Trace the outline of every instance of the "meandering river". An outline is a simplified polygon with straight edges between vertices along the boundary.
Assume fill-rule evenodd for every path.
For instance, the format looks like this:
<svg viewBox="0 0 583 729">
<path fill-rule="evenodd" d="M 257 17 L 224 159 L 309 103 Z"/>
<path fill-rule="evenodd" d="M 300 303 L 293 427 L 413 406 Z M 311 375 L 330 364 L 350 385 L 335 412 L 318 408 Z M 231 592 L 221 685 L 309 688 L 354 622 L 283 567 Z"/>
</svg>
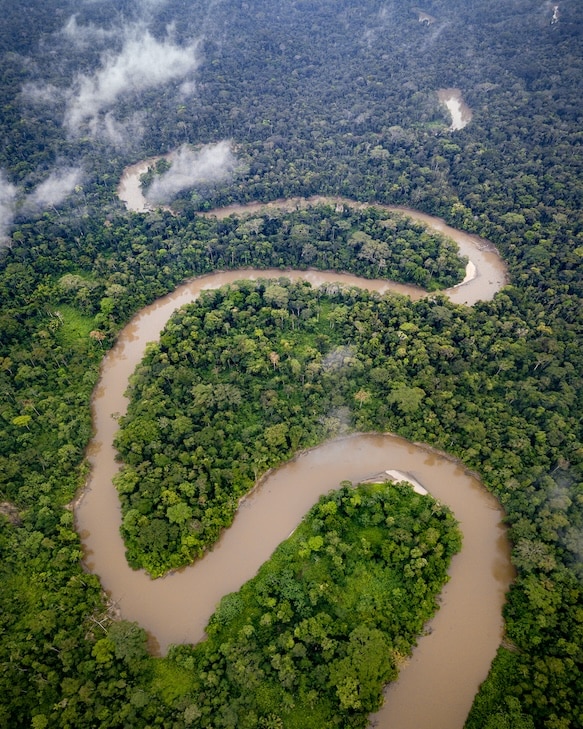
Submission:
<svg viewBox="0 0 583 729">
<path fill-rule="evenodd" d="M 455 303 L 472 305 L 481 300 L 490 300 L 507 281 L 507 270 L 494 245 L 485 239 L 451 227 L 442 219 L 411 208 L 386 205 L 374 203 L 374 207 L 406 216 L 431 230 L 447 236 L 457 244 L 461 256 L 467 256 L 469 260 L 464 280 L 456 286 L 443 292 Z M 364 209 L 370 207 L 371 203 L 362 203 L 339 196 L 313 196 L 309 198 L 299 197 L 280 199 L 266 203 L 258 202 L 231 205 L 200 214 L 208 217 L 225 218 L 231 215 L 246 216 L 277 210 L 291 211 L 322 204 Z M 140 184 L 140 177 L 162 157 L 154 157 L 129 166 L 125 169 L 118 186 L 118 195 L 128 210 L 136 212 L 149 212 L 153 209 L 144 196 Z M 406 294 L 415 300 L 426 294 L 422 289 L 390 282 L 390 290 Z M 383 282 L 377 290 L 383 291 L 388 290 L 387 282 Z"/>
<path fill-rule="evenodd" d="M 286 537 L 317 498 L 346 479 L 357 482 L 391 468 L 410 473 L 435 496 L 451 507 L 464 534 L 463 549 L 452 561 L 449 580 L 440 597 L 441 607 L 398 679 L 387 691 L 384 708 L 370 720 L 376 726 L 397 729 L 461 729 L 479 685 L 485 678 L 502 636 L 501 608 L 513 574 L 499 505 L 478 481 L 453 460 L 422 445 L 413 444 L 389 434 L 357 434 L 343 440 L 329 442 L 301 455 L 265 478 L 243 502 L 233 524 L 212 551 L 194 565 L 155 581 L 128 567 L 119 530 L 121 519 L 119 501 L 112 480 L 119 467 L 113 445 L 118 416 L 124 414 L 128 405 L 124 393 L 130 376 L 143 356 L 147 342 L 157 339 L 160 331 L 174 310 L 197 297 L 201 291 L 246 278 L 286 276 L 294 280 L 307 279 L 315 286 L 335 282 L 381 291 L 396 290 L 416 298 L 426 294 L 419 289 L 334 273 L 282 271 L 278 269 L 225 272 L 198 278 L 142 310 L 126 327 L 102 363 L 101 376 L 92 400 L 94 435 L 87 452 L 91 467 L 88 483 L 75 509 L 76 523 L 83 542 L 85 566 L 100 577 L 102 585 L 124 618 L 137 621 L 149 632 L 153 652 L 164 653 L 170 643 L 195 642 L 204 637 L 204 628 L 221 596 L 240 587 L 270 555 L 279 542 Z M 448 292 L 452 298 L 463 291 L 462 300 L 468 303 L 492 296 L 482 291 L 498 290 L 505 281 L 505 267 L 487 243 L 450 228 L 435 218 L 408 211 L 453 237 L 463 236 L 473 268 L 469 268 L 466 283 Z M 489 254 L 477 264 L 476 253 Z"/>
</svg>

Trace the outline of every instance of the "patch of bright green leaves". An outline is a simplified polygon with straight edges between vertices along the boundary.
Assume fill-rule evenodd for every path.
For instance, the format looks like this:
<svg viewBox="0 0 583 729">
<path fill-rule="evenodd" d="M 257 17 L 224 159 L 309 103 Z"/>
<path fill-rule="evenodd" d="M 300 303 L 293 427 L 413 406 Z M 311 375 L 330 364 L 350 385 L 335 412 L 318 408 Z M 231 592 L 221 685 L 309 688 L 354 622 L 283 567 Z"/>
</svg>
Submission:
<svg viewBox="0 0 583 729">
<path fill-rule="evenodd" d="M 115 443 L 126 464 L 115 481 L 122 500 L 124 536 L 130 563 L 157 576 L 193 561 L 216 541 L 222 529 L 231 524 L 239 500 L 265 471 L 284 462 L 301 449 L 356 428 L 393 429 L 418 411 L 426 393 L 420 386 L 410 387 L 406 355 L 420 327 L 410 322 L 399 297 L 385 299 L 356 290 L 330 287 L 328 291 L 314 290 L 305 282 L 293 284 L 282 278 L 277 281 L 241 282 L 217 291 L 205 292 L 198 301 L 176 313 L 163 331 L 159 345 L 152 345 L 131 380 L 129 409 Z"/>
<path fill-rule="evenodd" d="M 186 712 L 206 727 L 224 726 L 227 715 L 240 728 L 279 726 L 294 729 L 367 726 L 367 715 L 381 705 L 383 685 L 396 678 L 400 660 L 409 653 L 422 627 L 436 609 L 435 598 L 446 579 L 447 564 L 462 542 L 451 512 L 428 496 L 416 495 L 408 485 L 376 484 L 361 485 L 355 490 L 346 482 L 339 490 L 321 498 L 290 538 L 279 546 L 272 557 L 239 592 L 225 595 L 207 627 L 208 640 L 196 647 L 176 646 L 162 665 L 183 668 L 181 700 Z M 158 671 L 157 686 L 162 690 Z"/>
</svg>

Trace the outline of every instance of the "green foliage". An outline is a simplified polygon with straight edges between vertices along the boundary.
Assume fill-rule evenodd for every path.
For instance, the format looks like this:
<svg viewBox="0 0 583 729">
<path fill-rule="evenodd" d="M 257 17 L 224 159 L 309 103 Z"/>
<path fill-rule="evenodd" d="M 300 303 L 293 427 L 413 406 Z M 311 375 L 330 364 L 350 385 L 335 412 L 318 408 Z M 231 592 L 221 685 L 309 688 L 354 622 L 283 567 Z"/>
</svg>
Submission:
<svg viewBox="0 0 583 729">
<path fill-rule="evenodd" d="M 189 679 L 194 683 L 188 699 L 208 721 L 208 727 L 222 726 L 221 718 L 213 715 L 212 706 L 228 706 L 231 719 L 240 727 L 252 716 L 256 726 L 315 727 L 365 727 L 368 713 L 380 707 L 382 686 L 397 676 L 395 658 L 409 653 L 418 632 L 436 608 L 435 598 L 446 578 L 446 567 L 460 540 L 453 516 L 444 509 L 431 509 L 432 498 L 417 496 L 408 485 L 370 484 L 353 489 L 346 485 L 319 500 L 289 539 L 281 544 L 255 577 L 235 593 L 224 597 L 207 628 L 208 639 L 194 648 L 174 647 L 168 660 L 183 671 L 181 685 Z M 423 544 L 425 530 L 433 532 L 435 549 L 428 553 L 423 569 L 407 577 L 406 568 L 413 552 Z M 371 539 L 370 523 L 384 524 L 376 529 L 377 538 Z"/>
<path fill-rule="evenodd" d="M 176 313 L 131 380 L 129 411 L 121 421 L 116 443 L 126 465 L 116 478 L 124 512 L 123 531 L 131 563 L 144 567 L 154 576 L 189 562 L 216 541 L 221 529 L 229 525 L 239 500 L 265 470 L 286 460 L 298 448 L 312 445 L 348 426 L 335 413 L 353 410 L 351 420 L 362 428 L 405 430 L 407 420 L 418 410 L 427 390 L 433 398 L 424 411 L 434 425 L 431 440 L 450 437 L 440 429 L 436 385 L 423 378 L 424 388 L 399 384 L 418 381 L 417 366 L 407 366 L 409 346 L 417 351 L 412 360 L 424 362 L 430 350 L 442 346 L 443 335 L 426 327 L 421 345 L 402 332 L 421 330 L 421 313 L 400 298 L 384 299 L 358 291 L 314 292 L 307 283 L 290 284 L 284 277 L 277 282 L 240 282 L 223 290 L 205 293 L 197 302 Z M 386 397 L 387 378 L 371 376 L 382 369 L 393 372 L 394 388 Z M 277 309 L 271 308 L 275 288 L 287 316 L 283 325 Z M 384 321 L 385 335 L 371 346 L 371 340 Z"/>
<path fill-rule="evenodd" d="M 153 674 L 150 688 L 153 694 L 161 698 L 169 706 L 171 706 L 184 696 L 188 696 L 195 688 L 195 679 L 191 672 L 187 671 L 175 662 L 168 659 L 158 659 L 153 662 Z"/>
<path fill-rule="evenodd" d="M 178 82 L 119 99 L 108 118 L 119 131 L 136 112 L 143 120 L 144 137 L 113 148 L 101 134 L 70 135 L 61 123 L 77 79 L 101 69 L 101 58 L 118 51 L 111 23 L 119 9 L 110 3 L 58 3 L 4 3 L 0 27 L 1 185 L 7 191 L 0 268 L 0 624 L 0 725 L 13 727 L 207 725 L 199 704 L 177 695 L 175 707 L 155 702 L 148 683 L 115 656 L 99 664 L 91 653 L 108 626 L 97 580 L 81 571 L 79 544 L 65 506 L 83 480 L 82 453 L 90 434 L 90 399 L 102 353 L 131 314 L 189 276 L 216 268 L 255 265 L 336 267 L 446 286 L 460 278 L 460 266 L 441 243 L 395 217 L 330 208 L 216 221 L 196 217 L 199 208 L 297 195 L 344 195 L 357 200 L 415 206 L 496 243 L 510 266 L 511 287 L 470 314 L 436 301 L 399 305 L 376 319 L 362 302 L 351 321 L 351 296 L 331 308 L 326 336 L 313 348 L 321 355 L 339 346 L 332 361 L 349 361 L 356 388 L 333 393 L 334 405 L 312 431 L 296 421 L 285 436 L 290 453 L 346 426 L 348 411 L 355 428 L 390 428 L 451 450 L 480 472 L 505 507 L 520 575 L 508 604 L 508 630 L 520 651 L 500 667 L 495 696 L 471 726 L 581 727 L 581 531 L 583 527 L 581 359 L 582 232 L 580 3 L 561 3 L 558 23 L 551 23 L 552 7 L 486 1 L 433 3 L 437 24 L 424 26 L 406 4 L 350 3 L 225 2 L 214 5 L 193 97 Z M 124 165 L 187 143 L 233 139 L 242 165 L 234 180 L 191 196 L 186 190 L 175 203 L 176 215 L 123 213 L 114 192 Z M 210 473 L 206 481 L 165 483 L 170 494 L 146 532 L 161 555 L 185 523 L 192 527 L 186 552 L 197 553 L 197 517 L 172 508 L 214 488 Z M 248 335 L 232 358 L 231 368 L 267 368 L 274 378 L 284 374 L 316 389 L 334 385 L 335 373 L 324 375 L 314 352 L 272 360 L 258 362 Z M 84 180 L 62 205 L 36 212 L 24 200 L 64 160 L 84 167 Z M 207 8 L 197 1 L 151 9 L 149 31 L 161 39 L 172 22 L 178 43 L 198 36 Z M 474 113 L 470 125 L 454 133 L 434 91 L 457 85 Z M 237 383 L 223 383 L 233 389 L 212 392 L 212 414 L 235 412 L 245 404 Z M 287 422 L 284 396 L 276 382 L 264 397 L 269 428 Z M 307 693 L 294 725 L 322 727 L 322 716 Z M 293 702 L 250 672 L 258 702 Z M 240 727 L 282 726 L 278 711 L 241 716 Z M 227 697 L 219 696 L 211 714 L 218 725 L 232 726 L 233 709 Z M 152 509 L 147 493 L 127 514 L 128 530 Z M 191 425 L 176 417 L 163 435 L 178 442 Z M 352 322 L 362 322 L 363 334 L 352 352 L 344 350 Z M 130 498 L 142 476 L 138 469 L 126 475 L 121 490 Z M 292 321 L 275 297 L 272 309 L 288 333 Z M 192 406 L 204 410 L 208 391 L 192 389 Z M 124 3 L 122 17 L 135 22 L 140 5 Z M 263 430 L 251 421 L 245 438 L 259 441 Z M 213 311 L 206 324 L 221 336 L 221 318 Z M 230 43 L 220 43 L 212 28 L 222 27 Z M 210 684 L 216 679 L 212 662 L 203 673 Z M 11 205 L 11 184 L 19 186 L 18 200 Z M 238 472 L 232 478 L 245 490 L 249 485 Z M 425 395 L 407 399 L 403 386 Z M 84 43 L 85 28 L 100 41 Z M 209 522 L 220 522 L 224 514 L 209 513 Z"/>
<path fill-rule="evenodd" d="M 83 314 L 76 308 L 65 304 L 60 306 L 54 315 L 61 323 L 58 330 L 58 338 L 61 343 L 74 346 L 76 342 L 85 341 L 90 337 L 90 333 L 94 327 L 94 322 L 92 317 Z"/>
</svg>

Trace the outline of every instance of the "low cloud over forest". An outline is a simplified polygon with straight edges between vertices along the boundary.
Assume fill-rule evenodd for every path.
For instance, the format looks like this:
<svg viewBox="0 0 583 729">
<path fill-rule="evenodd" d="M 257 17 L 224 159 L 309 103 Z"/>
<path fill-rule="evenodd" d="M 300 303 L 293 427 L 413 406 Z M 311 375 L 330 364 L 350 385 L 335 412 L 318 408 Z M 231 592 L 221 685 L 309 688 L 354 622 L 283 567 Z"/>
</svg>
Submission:
<svg viewBox="0 0 583 729">
<path fill-rule="evenodd" d="M 234 172 L 237 162 L 230 143 L 225 140 L 218 143 L 206 145 L 202 149 L 195 151 L 184 145 L 170 155 L 169 160 L 171 164 L 170 169 L 155 178 L 146 195 L 147 199 L 156 203 L 167 203 L 181 191 L 198 185 L 207 186 L 230 179 Z"/>
<path fill-rule="evenodd" d="M 124 94 L 140 92 L 150 88 L 161 86 L 172 80 L 183 79 L 194 71 L 200 63 L 196 48 L 196 43 L 183 47 L 177 45 L 168 38 L 160 41 L 153 37 L 147 29 L 135 27 L 128 31 L 128 35 L 119 54 L 108 52 L 103 55 L 100 68 L 90 75 L 80 74 L 73 82 L 67 93 L 67 102 L 64 119 L 68 132 L 74 135 L 83 132 L 87 126 L 90 132 L 95 135 L 103 126 L 107 113 Z M 116 133 L 112 131 L 111 135 L 115 142 Z"/>
</svg>

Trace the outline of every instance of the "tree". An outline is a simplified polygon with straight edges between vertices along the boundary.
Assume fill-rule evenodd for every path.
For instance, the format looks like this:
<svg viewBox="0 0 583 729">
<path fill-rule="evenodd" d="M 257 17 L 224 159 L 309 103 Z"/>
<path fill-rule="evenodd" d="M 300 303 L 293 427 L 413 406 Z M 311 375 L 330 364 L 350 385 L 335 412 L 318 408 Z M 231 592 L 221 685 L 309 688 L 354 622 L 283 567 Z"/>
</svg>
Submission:
<svg viewBox="0 0 583 729">
<path fill-rule="evenodd" d="M 130 669 L 137 672 L 141 669 L 142 663 L 147 657 L 147 636 L 145 631 L 136 623 L 123 620 L 112 623 L 109 629 L 107 638 L 113 644 L 113 648 L 116 658 L 125 662 Z"/>
<path fill-rule="evenodd" d="M 359 710 L 368 713 L 378 708 L 382 702 L 379 687 L 388 681 L 390 677 L 396 677 L 396 672 L 389 662 L 389 648 L 384 635 L 380 631 L 361 625 L 354 629 L 350 635 L 348 644 L 345 649 L 346 657 L 335 661 L 330 665 L 330 683 L 336 690 L 342 708 Z"/>
<path fill-rule="evenodd" d="M 192 518 L 193 513 L 191 509 L 185 502 L 181 501 L 168 507 L 166 511 L 167 519 L 172 523 L 181 524 Z"/>
<path fill-rule="evenodd" d="M 425 392 L 422 388 L 406 386 L 402 385 L 395 389 L 388 395 L 387 400 L 390 404 L 395 404 L 400 411 L 404 414 L 410 414 L 415 412 L 419 407 L 425 396 Z"/>
<path fill-rule="evenodd" d="M 287 289 L 276 283 L 272 283 L 267 286 L 263 295 L 266 302 L 270 305 L 279 308 L 286 308 L 289 298 L 289 294 Z"/>
<path fill-rule="evenodd" d="M 265 428 L 264 437 L 269 447 L 273 449 L 286 448 L 287 446 L 288 425 L 285 422 Z"/>
<path fill-rule="evenodd" d="M 370 399 L 371 395 L 367 390 L 361 389 L 354 394 L 354 399 L 359 403 L 359 407 L 362 408 L 362 405 Z"/>
</svg>

